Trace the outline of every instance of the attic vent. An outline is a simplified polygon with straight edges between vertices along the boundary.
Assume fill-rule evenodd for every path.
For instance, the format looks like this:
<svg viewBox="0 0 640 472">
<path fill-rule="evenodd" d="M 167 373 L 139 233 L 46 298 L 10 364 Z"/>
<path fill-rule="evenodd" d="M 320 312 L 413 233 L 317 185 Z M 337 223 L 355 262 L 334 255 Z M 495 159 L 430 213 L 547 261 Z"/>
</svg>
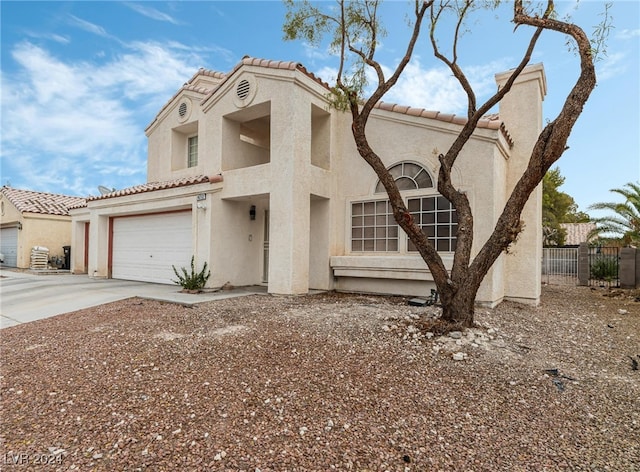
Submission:
<svg viewBox="0 0 640 472">
<path fill-rule="evenodd" d="M 249 81 L 245 80 L 242 80 L 238 83 L 236 91 L 238 97 L 242 100 L 244 100 L 249 95 L 250 91 L 250 85 Z"/>
<path fill-rule="evenodd" d="M 179 106 L 178 113 L 181 118 L 185 117 L 186 114 L 188 109 L 187 104 L 186 102 L 182 102 Z"/>
</svg>

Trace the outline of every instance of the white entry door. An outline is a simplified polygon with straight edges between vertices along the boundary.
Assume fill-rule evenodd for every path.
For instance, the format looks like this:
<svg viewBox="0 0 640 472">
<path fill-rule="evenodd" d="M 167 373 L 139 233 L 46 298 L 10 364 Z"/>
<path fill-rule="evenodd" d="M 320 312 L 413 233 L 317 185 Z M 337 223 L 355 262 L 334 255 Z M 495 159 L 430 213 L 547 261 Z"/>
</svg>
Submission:
<svg viewBox="0 0 640 472">
<path fill-rule="evenodd" d="M 18 231 L 17 227 L 10 228 L 6 228 L 0 229 L 0 251 L 4 256 L 4 266 L 17 267 L 17 253 Z"/>
<path fill-rule="evenodd" d="M 114 218 L 113 224 L 112 267 L 112 278 L 119 279 L 142 281 L 166 284 L 173 284 L 172 280 L 176 279 L 172 266 L 179 270 L 182 266 L 189 270 L 193 249 L 192 215 L 189 211 L 185 212 Z"/>
</svg>

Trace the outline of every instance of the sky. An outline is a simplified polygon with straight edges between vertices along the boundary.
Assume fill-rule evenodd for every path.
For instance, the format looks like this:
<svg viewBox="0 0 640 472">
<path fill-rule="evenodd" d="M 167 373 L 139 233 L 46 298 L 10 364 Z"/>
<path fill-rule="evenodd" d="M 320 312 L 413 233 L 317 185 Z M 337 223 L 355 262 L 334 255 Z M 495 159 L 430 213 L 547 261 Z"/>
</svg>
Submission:
<svg viewBox="0 0 640 472">
<path fill-rule="evenodd" d="M 147 145 L 144 130 L 167 101 L 200 67 L 227 73 L 245 56 L 299 62 L 329 83 L 335 76 L 338 60 L 325 44 L 313 46 L 302 41 L 284 41 L 282 29 L 286 8 L 279 1 L 235 1 L 18 2 L 0 1 L 1 76 L 0 183 L 17 188 L 79 196 L 98 195 L 98 185 L 119 189 L 146 182 Z M 560 189 L 573 197 L 582 212 L 594 202 L 618 201 L 619 197 L 608 190 L 640 179 L 640 3 L 636 0 L 615 0 L 609 11 L 613 26 L 609 31 L 606 52 L 597 63 L 598 84 L 572 132 L 567 150 L 557 164 L 566 180 Z M 510 5 L 496 11 L 484 11 L 473 17 L 459 43 L 458 63 L 468 75 L 481 101 L 495 91 L 494 74 L 517 66 L 532 31 L 522 26 L 514 30 Z M 418 41 L 412 62 L 397 85 L 382 100 L 449 113 L 465 114 L 466 98 L 444 65 L 434 58 L 427 35 Z M 548 92 L 543 105 L 546 120 L 554 119 L 579 74 L 579 62 L 562 34 L 548 31 L 543 33 L 531 61 L 544 63 Z M 381 16 L 387 33 L 381 40 L 378 59 L 387 71 L 392 69 L 403 55 L 409 31 L 405 17 L 408 1 L 394 1 L 385 3 Z M 571 1 L 555 1 L 559 16 L 568 15 L 590 35 L 602 23 L 605 3 L 593 0 Z M 450 44 L 443 22 L 439 43 L 445 52 Z"/>
</svg>

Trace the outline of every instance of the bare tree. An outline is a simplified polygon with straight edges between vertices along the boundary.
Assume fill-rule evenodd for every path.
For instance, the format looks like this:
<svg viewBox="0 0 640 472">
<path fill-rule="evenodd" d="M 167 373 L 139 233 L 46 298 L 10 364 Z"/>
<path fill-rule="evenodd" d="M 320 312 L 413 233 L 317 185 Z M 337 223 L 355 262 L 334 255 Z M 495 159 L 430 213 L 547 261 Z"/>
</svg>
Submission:
<svg viewBox="0 0 640 472">
<path fill-rule="evenodd" d="M 531 37 L 521 59 L 501 88 L 484 102 L 480 104 L 468 78 L 458 63 L 459 40 L 467 18 L 475 9 L 488 7 L 487 3 L 474 0 L 416 0 L 410 24 L 411 34 L 404 56 L 390 76 L 386 78 L 382 67 L 375 57 L 380 35 L 385 34 L 379 19 L 379 0 L 337 1 L 337 8 L 320 8 L 309 2 L 286 0 L 288 9 L 284 30 L 286 39 L 302 39 L 316 43 L 327 34 L 331 34 L 331 44 L 341 57 L 334 92 L 334 104 L 350 112 L 352 117 L 352 131 L 359 154 L 373 169 L 386 189 L 397 223 L 406 233 L 428 266 L 440 295 L 443 308 L 442 321 L 462 326 L 472 326 L 474 319 L 474 303 L 480 284 L 498 257 L 513 244 L 523 229 L 521 214 L 531 194 L 551 167 L 565 151 L 569 135 L 596 83 L 593 44 L 580 26 L 556 18 L 553 0 L 548 0 L 546 11 L 537 14 L 523 5 L 523 0 L 514 0 L 513 21 L 515 27 L 526 26 L 533 28 Z M 442 259 L 407 209 L 393 178 L 367 138 L 367 122 L 374 107 L 397 82 L 411 60 L 418 38 L 426 25 L 434 56 L 445 64 L 460 84 L 467 97 L 467 121 L 448 150 L 439 156 L 438 191 L 451 202 L 458 215 L 457 243 L 451 272 L 446 269 Z M 572 39 L 580 61 L 580 72 L 557 117 L 545 125 L 534 146 L 527 166 L 508 199 L 490 237 L 484 243 L 473 258 L 474 218 L 467 195 L 452 184 L 451 172 L 457 158 L 473 134 L 481 118 L 503 99 L 529 61 L 539 38 L 545 30 L 561 33 Z M 436 31 L 443 14 L 453 11 L 457 18 L 452 34 L 452 52 L 447 56 L 442 52 L 436 39 Z M 366 98 L 362 97 L 367 69 L 373 70 L 376 78 L 373 92 Z M 606 23 L 600 33 L 607 33 Z"/>
</svg>

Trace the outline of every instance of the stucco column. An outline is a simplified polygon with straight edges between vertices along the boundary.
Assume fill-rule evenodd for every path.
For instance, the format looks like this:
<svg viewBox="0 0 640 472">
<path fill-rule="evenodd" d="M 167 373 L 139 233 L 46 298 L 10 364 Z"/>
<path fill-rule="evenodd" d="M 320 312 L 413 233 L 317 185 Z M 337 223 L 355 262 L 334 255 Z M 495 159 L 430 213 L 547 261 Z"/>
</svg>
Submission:
<svg viewBox="0 0 640 472">
<path fill-rule="evenodd" d="M 89 257 L 88 266 L 88 276 L 94 278 L 109 278 L 108 268 L 109 246 L 109 217 L 100 215 L 96 212 L 92 212 L 89 229 L 90 237 L 90 241 L 88 253 Z"/>
<path fill-rule="evenodd" d="M 506 198 L 507 199 L 526 168 L 534 145 L 542 129 L 542 121 L 543 117 L 542 102 L 546 93 L 546 80 L 542 64 L 535 64 L 525 68 L 513 85 L 511 90 L 499 104 L 499 114 L 513 140 L 513 146 L 511 156 L 507 164 Z M 538 304 L 541 292 L 542 234 L 542 183 L 532 193 L 521 214 L 521 218 L 525 223 L 524 229 L 505 258 L 505 298 L 527 303 Z M 512 72 L 510 71 L 495 75 L 498 87 L 502 87 Z"/>
<path fill-rule="evenodd" d="M 271 132 L 271 157 L 270 224 L 269 275 L 268 289 L 270 293 L 283 294 L 298 294 L 307 293 L 309 288 L 309 242 L 310 220 L 310 198 L 309 177 L 311 129 L 310 106 L 296 87 L 292 93 L 272 101 Z"/>
</svg>

